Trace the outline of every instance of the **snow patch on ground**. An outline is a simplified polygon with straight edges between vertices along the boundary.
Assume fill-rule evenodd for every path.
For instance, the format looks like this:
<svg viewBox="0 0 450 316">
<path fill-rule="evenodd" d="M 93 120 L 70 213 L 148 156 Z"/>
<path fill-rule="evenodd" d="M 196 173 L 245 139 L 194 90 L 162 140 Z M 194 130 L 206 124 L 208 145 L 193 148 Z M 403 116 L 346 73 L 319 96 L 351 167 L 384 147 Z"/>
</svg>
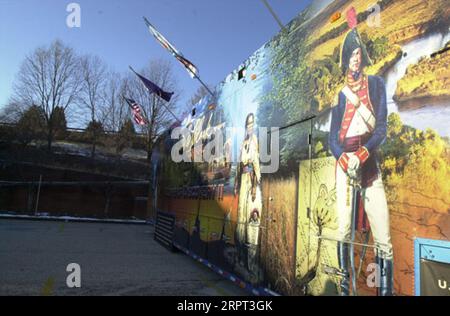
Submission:
<svg viewBox="0 0 450 316">
<path fill-rule="evenodd" d="M 69 154 L 87 157 L 91 157 L 91 145 L 87 144 L 79 143 L 74 143 L 62 141 L 55 141 L 54 144 L 54 152 L 61 154 Z M 126 159 L 147 159 L 147 153 L 143 150 L 128 148 L 124 149 L 120 156 Z M 96 151 L 96 158 L 104 159 L 105 160 L 109 160 L 113 158 L 113 156 L 117 156 L 114 152 L 110 152 L 108 149 L 101 146 L 97 146 Z"/>
<path fill-rule="evenodd" d="M 41 220 L 45 220 L 64 221 L 68 222 L 72 221 L 79 222 L 92 222 L 113 223 L 136 224 L 152 224 L 154 220 L 147 220 L 149 221 L 144 220 L 132 219 L 102 219 L 82 217 L 64 216 L 50 216 L 49 213 L 38 213 L 35 215 L 25 215 L 15 214 L 14 212 L 4 211 L 0 211 L 0 219 L 20 219 Z"/>
<path fill-rule="evenodd" d="M 130 148 L 126 148 L 122 153 L 122 158 L 131 159 L 147 159 L 147 153 L 143 150 L 134 149 Z"/>
</svg>

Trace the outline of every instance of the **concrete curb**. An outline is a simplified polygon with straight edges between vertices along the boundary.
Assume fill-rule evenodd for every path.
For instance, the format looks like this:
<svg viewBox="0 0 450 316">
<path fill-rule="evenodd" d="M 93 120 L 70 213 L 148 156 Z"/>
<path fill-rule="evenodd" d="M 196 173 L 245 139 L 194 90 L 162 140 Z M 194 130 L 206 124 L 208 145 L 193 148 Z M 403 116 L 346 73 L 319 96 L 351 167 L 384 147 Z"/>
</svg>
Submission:
<svg viewBox="0 0 450 316">
<path fill-rule="evenodd" d="M 75 222 L 98 223 L 102 223 L 123 224 L 146 225 L 154 225 L 154 220 L 132 220 L 110 219 L 83 218 L 79 218 L 67 216 L 38 216 L 28 215 L 6 214 L 0 214 L 0 219 L 26 220 L 41 221 L 48 221 L 71 222 Z"/>
</svg>

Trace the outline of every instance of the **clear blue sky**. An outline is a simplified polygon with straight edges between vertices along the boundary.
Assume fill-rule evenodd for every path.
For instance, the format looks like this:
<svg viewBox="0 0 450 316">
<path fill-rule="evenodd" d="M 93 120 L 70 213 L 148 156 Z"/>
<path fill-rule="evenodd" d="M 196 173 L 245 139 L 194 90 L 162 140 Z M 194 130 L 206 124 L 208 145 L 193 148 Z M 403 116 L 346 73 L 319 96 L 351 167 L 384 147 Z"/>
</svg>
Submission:
<svg viewBox="0 0 450 316">
<path fill-rule="evenodd" d="M 170 42 L 198 67 L 203 81 L 214 86 L 280 30 L 278 26 L 261 0 L 73 0 L 0 0 L 0 109 L 8 101 L 15 76 L 25 56 L 39 46 L 48 44 L 58 38 L 75 48 L 78 52 L 95 54 L 103 58 L 113 70 L 120 72 L 128 71 L 128 64 L 140 69 L 151 59 L 161 58 L 171 61 L 182 92 L 180 103 L 185 103 L 199 87 L 199 83 L 189 77 L 187 73 L 151 36 L 143 23 L 142 16 L 146 16 Z M 283 23 L 287 23 L 306 7 L 312 1 L 296 0 L 268 0 Z M 73 1 L 81 5 L 81 28 L 67 28 L 66 23 L 66 6 Z"/>
</svg>

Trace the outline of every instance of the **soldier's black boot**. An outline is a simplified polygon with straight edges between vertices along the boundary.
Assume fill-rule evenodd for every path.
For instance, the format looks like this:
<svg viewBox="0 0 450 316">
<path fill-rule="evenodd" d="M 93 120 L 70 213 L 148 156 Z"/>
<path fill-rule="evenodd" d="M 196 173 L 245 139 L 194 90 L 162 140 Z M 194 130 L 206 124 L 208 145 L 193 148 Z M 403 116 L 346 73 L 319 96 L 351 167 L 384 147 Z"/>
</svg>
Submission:
<svg viewBox="0 0 450 316">
<path fill-rule="evenodd" d="M 392 296 L 394 295 L 393 290 L 393 260 L 385 259 L 377 257 L 377 262 L 380 268 L 380 286 L 378 291 L 378 295 L 381 296 Z"/>
<path fill-rule="evenodd" d="M 341 276 L 340 287 L 340 295 L 343 296 L 349 296 L 350 292 L 350 285 L 349 262 L 349 248 L 348 244 L 342 242 L 338 242 L 337 246 L 338 254 L 339 267 L 340 271 L 343 275 Z"/>
</svg>

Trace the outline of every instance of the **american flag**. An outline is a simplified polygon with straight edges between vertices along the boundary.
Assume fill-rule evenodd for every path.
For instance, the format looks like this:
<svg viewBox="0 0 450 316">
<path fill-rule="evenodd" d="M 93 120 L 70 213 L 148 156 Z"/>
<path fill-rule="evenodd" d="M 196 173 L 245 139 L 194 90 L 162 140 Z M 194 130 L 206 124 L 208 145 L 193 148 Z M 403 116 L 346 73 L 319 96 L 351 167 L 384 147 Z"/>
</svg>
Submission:
<svg viewBox="0 0 450 316">
<path fill-rule="evenodd" d="M 136 124 L 143 126 L 147 124 L 147 120 L 143 117 L 140 106 L 139 105 L 135 100 L 124 97 L 124 98 L 129 105 L 132 111 L 134 122 L 135 120 Z"/>
</svg>

